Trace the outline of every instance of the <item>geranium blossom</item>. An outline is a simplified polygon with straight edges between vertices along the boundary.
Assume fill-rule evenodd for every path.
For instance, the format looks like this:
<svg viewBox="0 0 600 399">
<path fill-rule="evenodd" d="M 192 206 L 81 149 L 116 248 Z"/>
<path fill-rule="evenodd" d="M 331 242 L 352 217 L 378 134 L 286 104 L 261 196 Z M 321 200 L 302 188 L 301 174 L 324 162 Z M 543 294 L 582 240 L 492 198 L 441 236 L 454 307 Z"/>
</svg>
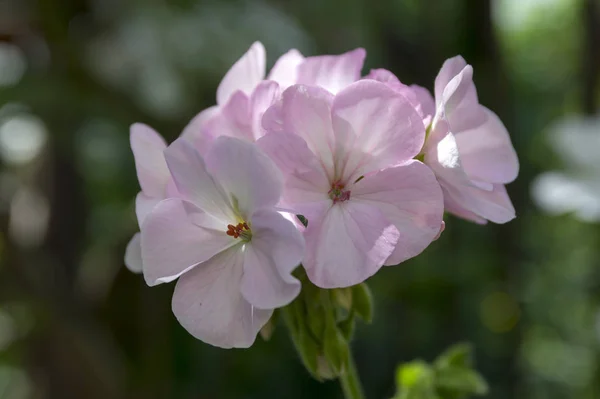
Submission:
<svg viewBox="0 0 600 399">
<path fill-rule="evenodd" d="M 254 341 L 256 334 L 269 319 L 273 309 L 287 304 L 299 294 L 300 284 L 290 273 L 301 262 L 304 251 L 304 241 L 295 226 L 274 210 L 283 190 L 281 174 L 271 160 L 252 144 L 228 137 L 220 137 L 212 143 L 202 158 L 192 145 L 184 139 L 178 139 L 165 150 L 167 164 L 181 198 L 169 198 L 156 205 L 144 221 L 141 231 L 143 270 L 146 282 L 151 285 L 178 280 L 173 296 L 172 309 L 179 322 L 194 336 L 210 344 L 225 348 L 250 346 Z"/>
<path fill-rule="evenodd" d="M 435 81 L 435 102 L 427 90 L 418 86 L 405 86 L 390 72 L 383 70 L 374 71 L 367 77 L 384 82 L 407 97 L 423 118 L 426 126 L 431 122 L 429 134 L 421 154 L 426 164 L 430 166 L 435 173 L 443 190 L 446 210 L 456 215 L 482 224 L 487 222 L 506 223 L 515 217 L 515 211 L 504 186 L 515 179 L 519 170 L 518 160 L 506 129 L 494 112 L 479 104 L 475 86 L 472 79 L 473 69 L 462 57 L 458 56 L 445 61 Z"/>
<path fill-rule="evenodd" d="M 298 85 L 288 88 L 283 94 L 282 99 L 265 113 L 262 124 L 269 133 L 257 142 L 275 161 L 286 176 L 282 205 L 308 218 L 308 226 L 305 233 L 307 249 L 303 264 L 311 281 L 320 287 L 329 288 L 350 286 L 361 282 L 376 272 L 383 265 L 394 265 L 422 252 L 441 230 L 443 206 L 441 190 L 431 170 L 420 162 L 412 159 L 422 148 L 425 132 L 421 118 L 406 98 L 379 82 L 364 80 L 352 84 L 334 96 L 323 88 Z"/>
<path fill-rule="evenodd" d="M 277 101 L 282 91 L 293 84 L 300 83 L 322 87 L 331 92 L 335 93 L 360 78 L 361 71 L 366 53 L 361 48 L 339 55 L 329 55 L 309 57 L 306 58 L 294 48 L 279 58 L 267 77 L 266 72 L 266 53 L 263 45 L 256 41 L 250 48 L 231 68 L 224 77 L 217 90 L 217 105 L 201 112 L 186 127 L 182 136 L 195 143 L 201 153 L 214 138 L 221 136 L 230 136 L 253 142 L 265 134 L 261 124 L 261 119 L 267 108 Z"/>
<path fill-rule="evenodd" d="M 140 123 L 136 123 L 130 127 L 130 143 L 134 156 L 137 174 L 141 189 L 136 198 L 135 206 L 138 223 L 140 227 L 145 218 L 157 203 L 166 198 L 177 195 L 177 190 L 173 184 L 164 157 L 163 152 L 167 146 L 165 140 L 154 130 L 148 126 Z M 132 271 L 138 273 L 142 272 L 142 264 L 140 242 L 140 234 L 136 233 L 127 246 L 125 257 L 125 264 Z"/>
</svg>

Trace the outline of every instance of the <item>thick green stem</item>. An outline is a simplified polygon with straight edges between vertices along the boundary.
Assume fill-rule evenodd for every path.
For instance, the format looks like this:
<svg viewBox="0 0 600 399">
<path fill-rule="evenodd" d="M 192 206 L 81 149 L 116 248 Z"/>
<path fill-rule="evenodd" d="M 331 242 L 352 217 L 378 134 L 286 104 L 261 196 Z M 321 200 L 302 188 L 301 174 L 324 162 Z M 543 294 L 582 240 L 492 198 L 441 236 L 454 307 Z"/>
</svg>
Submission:
<svg viewBox="0 0 600 399">
<path fill-rule="evenodd" d="M 347 364 L 343 372 L 339 378 L 344 394 L 345 399 L 365 399 L 357 370 L 350 350 L 349 353 Z"/>
</svg>

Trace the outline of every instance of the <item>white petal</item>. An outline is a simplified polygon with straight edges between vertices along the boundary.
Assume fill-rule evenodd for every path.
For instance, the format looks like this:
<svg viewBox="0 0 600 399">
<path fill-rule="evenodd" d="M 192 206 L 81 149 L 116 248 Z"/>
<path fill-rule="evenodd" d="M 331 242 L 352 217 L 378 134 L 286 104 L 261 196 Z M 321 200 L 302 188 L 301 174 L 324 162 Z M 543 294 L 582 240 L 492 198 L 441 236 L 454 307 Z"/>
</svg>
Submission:
<svg viewBox="0 0 600 399">
<path fill-rule="evenodd" d="M 246 246 L 244 262 L 244 274 L 242 280 L 241 291 L 244 296 L 252 305 L 262 309 L 271 309 L 287 305 L 300 293 L 300 282 L 290 273 L 301 263 L 304 253 L 304 239 L 294 224 L 275 211 L 259 211 L 252 216 L 252 239 Z"/>
<path fill-rule="evenodd" d="M 273 310 L 264 310 L 256 309 L 245 300 L 240 291 L 240 287 L 243 271 L 243 253 L 240 247 L 235 247 L 223 252 L 185 274 L 178 280 L 172 300 L 172 309 L 177 319 L 186 330 L 195 337 L 211 345 L 223 348 L 246 348 L 252 345 L 259 330 L 264 326 L 271 316 Z"/>
<path fill-rule="evenodd" d="M 226 74 L 220 84 L 217 90 L 217 103 L 221 105 L 225 104 L 233 93 L 239 90 L 249 95 L 260 82 L 264 79 L 266 72 L 266 54 L 264 46 L 259 42 L 254 42 L 250 48 L 231 68 Z"/>
<path fill-rule="evenodd" d="M 185 209 L 183 201 L 178 199 L 167 199 L 158 204 L 147 217 L 141 229 L 142 257 L 144 268 L 144 277 L 149 286 L 174 280 L 200 263 L 204 262 L 225 249 L 240 243 L 226 234 L 226 225 L 222 226 L 222 231 L 201 227 L 197 223 L 193 223 Z M 186 206 L 194 207 L 190 202 Z M 196 213 L 202 212 L 197 208 Z M 196 217 L 195 222 L 200 219 Z"/>
<path fill-rule="evenodd" d="M 298 75 L 298 67 L 302 62 L 305 59 L 299 51 L 295 49 L 292 49 L 285 53 L 278 59 L 268 75 L 268 79 L 277 82 L 282 90 L 284 90 L 290 86 L 297 83 Z"/>
<path fill-rule="evenodd" d="M 137 173 L 142 190 L 147 196 L 162 198 L 165 194 L 165 188 L 170 176 L 163 153 L 166 146 L 164 139 L 154 130 L 145 124 L 136 123 L 131 126 L 130 131 L 130 143 L 134 155 Z"/>
</svg>

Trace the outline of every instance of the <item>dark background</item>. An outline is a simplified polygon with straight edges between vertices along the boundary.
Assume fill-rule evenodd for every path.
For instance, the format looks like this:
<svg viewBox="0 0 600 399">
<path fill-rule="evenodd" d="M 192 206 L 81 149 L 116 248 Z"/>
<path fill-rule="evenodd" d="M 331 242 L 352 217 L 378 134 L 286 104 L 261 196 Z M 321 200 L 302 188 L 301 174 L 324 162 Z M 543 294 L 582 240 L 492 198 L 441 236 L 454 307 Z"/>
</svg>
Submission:
<svg viewBox="0 0 600 399">
<path fill-rule="evenodd" d="M 292 46 L 309 55 L 344 52 L 359 46 L 368 50 L 364 73 L 375 66 L 391 69 L 407 84 L 416 83 L 430 88 L 443 60 L 460 53 L 472 64 L 481 102 L 499 114 L 509 130 L 521 161 L 520 177 L 508 187 L 519 217 L 506 225 L 479 226 L 448 216 L 445 234 L 418 258 L 384 270 L 368 281 L 377 300 L 374 324 L 360 327 L 353 348 L 368 398 L 390 398 L 394 391 L 394 368 L 401 362 L 420 357 L 429 361 L 452 343 L 467 340 L 475 344 L 478 368 L 491 383 L 490 399 L 600 398 L 600 226 L 568 215 L 546 216 L 530 199 L 530 184 L 541 171 L 563 168 L 561 157 L 547 145 L 546 132 L 555 122 L 568 115 L 593 115 L 598 109 L 598 76 L 600 60 L 600 4 L 592 0 L 266 0 L 260 1 L 126 0 L 0 0 L 0 398 L 183 398 L 342 398 L 338 384 L 313 382 L 297 358 L 284 326 L 279 325 L 270 343 L 259 339 L 250 350 L 219 350 L 194 339 L 177 324 L 169 308 L 173 284 L 150 288 L 122 265 L 125 246 L 137 227 L 132 203 L 139 188 L 128 140 L 128 126 L 137 120 L 152 125 L 171 142 L 194 114 L 214 103 L 216 86 L 228 68 L 256 39 L 266 44 L 269 65 Z"/>
</svg>

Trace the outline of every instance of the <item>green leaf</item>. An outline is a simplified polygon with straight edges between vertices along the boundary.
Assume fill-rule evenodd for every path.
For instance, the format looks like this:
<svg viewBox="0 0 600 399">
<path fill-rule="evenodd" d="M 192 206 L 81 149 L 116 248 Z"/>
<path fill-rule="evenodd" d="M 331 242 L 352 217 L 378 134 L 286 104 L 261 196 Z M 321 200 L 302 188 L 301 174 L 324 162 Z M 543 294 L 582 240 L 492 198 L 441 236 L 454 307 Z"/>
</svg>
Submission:
<svg viewBox="0 0 600 399">
<path fill-rule="evenodd" d="M 438 389 L 442 391 L 448 391 L 459 394 L 468 395 L 483 395 L 487 394 L 489 389 L 487 384 L 481 375 L 475 371 L 467 368 L 459 367 L 447 367 L 437 371 L 435 378 Z"/>
<path fill-rule="evenodd" d="M 468 368 L 472 367 L 473 363 L 473 348 L 471 344 L 467 343 L 460 343 L 455 345 L 454 345 L 448 349 L 437 358 L 434 363 L 435 367 L 442 368 L 450 366 L 454 366 Z"/>
<path fill-rule="evenodd" d="M 436 392 L 433 369 L 425 362 L 418 360 L 401 366 L 397 369 L 396 378 L 398 388 L 398 392 L 394 399 L 440 399 Z"/>
<path fill-rule="evenodd" d="M 368 323 L 371 323 L 373 315 L 373 302 L 372 295 L 369 288 L 366 283 L 362 283 L 352 287 L 352 309 L 356 314 L 358 316 Z"/>
</svg>

